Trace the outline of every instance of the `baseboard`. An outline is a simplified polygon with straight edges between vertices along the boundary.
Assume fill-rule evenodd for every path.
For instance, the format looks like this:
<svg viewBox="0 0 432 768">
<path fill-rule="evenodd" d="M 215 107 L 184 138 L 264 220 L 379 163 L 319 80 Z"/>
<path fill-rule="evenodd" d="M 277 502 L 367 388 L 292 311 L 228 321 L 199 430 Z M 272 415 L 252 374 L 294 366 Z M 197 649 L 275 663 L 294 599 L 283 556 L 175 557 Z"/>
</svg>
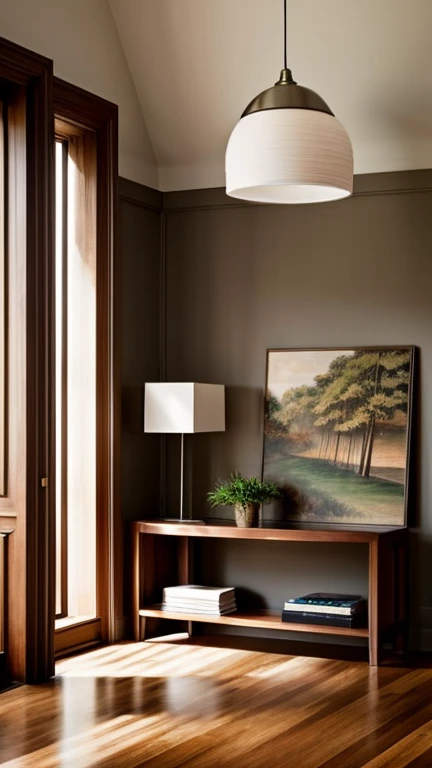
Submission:
<svg viewBox="0 0 432 768">
<path fill-rule="evenodd" d="M 128 636 L 128 627 L 130 623 L 127 617 L 123 616 L 124 617 L 119 617 L 115 619 L 115 635 L 114 642 L 119 642 L 125 640 Z"/>
<path fill-rule="evenodd" d="M 101 642 L 101 622 L 100 618 L 96 618 L 90 620 L 78 623 L 74 625 L 55 630 L 54 641 L 55 658 L 57 659 L 66 654 L 80 650 L 93 644 L 97 644 Z"/>
<path fill-rule="evenodd" d="M 7 672 L 6 661 L 6 655 L 4 652 L 0 652 L 0 691 L 7 687 L 10 682 Z"/>
<path fill-rule="evenodd" d="M 415 633 L 418 641 L 418 650 L 422 652 L 432 652 L 432 608 L 426 606 L 420 607 L 420 619 L 419 623 L 420 625 Z"/>
<path fill-rule="evenodd" d="M 421 629 L 419 634 L 420 644 L 419 642 L 420 648 L 418 649 L 422 652 L 432 652 L 432 629 Z"/>
</svg>

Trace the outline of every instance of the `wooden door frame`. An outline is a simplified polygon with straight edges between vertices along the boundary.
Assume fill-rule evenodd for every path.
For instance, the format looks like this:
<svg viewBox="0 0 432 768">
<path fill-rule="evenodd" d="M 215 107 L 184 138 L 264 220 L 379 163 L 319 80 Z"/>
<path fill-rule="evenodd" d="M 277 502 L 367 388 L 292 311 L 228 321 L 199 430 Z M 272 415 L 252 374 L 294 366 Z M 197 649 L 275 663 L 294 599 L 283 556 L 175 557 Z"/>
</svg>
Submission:
<svg viewBox="0 0 432 768">
<path fill-rule="evenodd" d="M 101 618 L 101 640 L 115 640 L 115 618 L 122 615 L 122 535 L 119 496 L 120 375 L 119 272 L 117 260 L 117 202 L 118 108 L 112 104 L 53 77 L 53 61 L 0 38 L 0 79 L 11 95 L 11 125 L 9 194 L 17 206 L 9 221 L 9 276 L 14 291 L 8 296 L 9 313 L 16 312 L 8 330 L 13 329 L 14 337 L 9 340 L 8 383 L 16 392 L 17 412 L 8 411 L 9 426 L 7 496 L 0 498 L 0 527 L 11 532 L 8 565 L 8 618 L 6 638 L 9 678 L 30 683 L 41 682 L 54 675 L 55 562 L 55 430 L 54 215 L 54 114 L 95 131 L 98 139 L 97 202 L 97 261 L 101 266 L 97 284 L 97 335 L 102 341 L 98 353 L 96 391 L 98 408 L 96 469 L 98 545 L 97 558 L 99 568 L 97 591 L 98 614 Z"/>
<path fill-rule="evenodd" d="M 9 677 L 31 683 L 44 681 L 54 674 L 53 633 L 55 602 L 54 554 L 55 550 L 54 488 L 54 444 L 50 433 L 53 423 L 54 406 L 49 387 L 50 373 L 53 357 L 51 310 L 53 251 L 53 224 L 52 211 L 54 186 L 52 92 L 52 61 L 0 38 L 0 78 L 10 94 L 9 176 L 8 185 L 9 199 L 15 203 L 9 206 L 8 233 L 8 288 L 8 329 L 14 336 L 8 339 L 9 353 L 7 372 L 9 387 L 16 386 L 20 408 L 18 414 L 8 409 L 8 470 L 7 495 L 0 499 L 0 518 L 3 529 L 11 530 L 8 570 L 8 620 L 6 628 L 6 646 Z"/>
</svg>

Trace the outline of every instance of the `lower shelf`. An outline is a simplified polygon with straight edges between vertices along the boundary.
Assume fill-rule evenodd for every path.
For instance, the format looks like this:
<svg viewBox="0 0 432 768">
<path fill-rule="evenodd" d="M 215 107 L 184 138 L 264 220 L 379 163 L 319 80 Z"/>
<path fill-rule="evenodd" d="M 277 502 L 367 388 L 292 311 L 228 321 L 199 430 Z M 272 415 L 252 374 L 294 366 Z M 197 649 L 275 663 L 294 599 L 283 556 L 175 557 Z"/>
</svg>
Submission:
<svg viewBox="0 0 432 768">
<path fill-rule="evenodd" d="M 369 638 L 368 628 L 352 628 L 338 627 L 327 625 L 301 624 L 282 622 L 280 612 L 264 611 L 245 612 L 241 611 L 232 614 L 221 616 L 215 616 L 204 614 L 192 614 L 162 611 L 158 605 L 141 608 L 138 614 L 143 617 L 188 621 L 245 627 L 260 628 L 285 631 L 315 633 L 347 636 Z"/>
</svg>

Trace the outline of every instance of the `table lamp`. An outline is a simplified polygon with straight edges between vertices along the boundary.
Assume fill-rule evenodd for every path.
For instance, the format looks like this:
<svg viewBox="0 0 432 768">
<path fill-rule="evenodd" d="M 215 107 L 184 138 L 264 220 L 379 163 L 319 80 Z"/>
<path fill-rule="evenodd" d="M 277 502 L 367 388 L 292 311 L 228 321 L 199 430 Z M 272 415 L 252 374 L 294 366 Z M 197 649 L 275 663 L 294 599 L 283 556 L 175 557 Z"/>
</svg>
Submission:
<svg viewBox="0 0 432 768">
<path fill-rule="evenodd" d="M 180 513 L 179 518 L 176 522 L 186 523 L 191 522 L 204 522 L 192 520 L 183 516 L 184 477 L 184 435 L 191 433 L 225 431 L 225 389 L 223 385 L 196 383 L 161 383 L 145 383 L 144 420 L 144 431 L 148 433 L 177 433 L 181 435 L 180 497 Z"/>
</svg>

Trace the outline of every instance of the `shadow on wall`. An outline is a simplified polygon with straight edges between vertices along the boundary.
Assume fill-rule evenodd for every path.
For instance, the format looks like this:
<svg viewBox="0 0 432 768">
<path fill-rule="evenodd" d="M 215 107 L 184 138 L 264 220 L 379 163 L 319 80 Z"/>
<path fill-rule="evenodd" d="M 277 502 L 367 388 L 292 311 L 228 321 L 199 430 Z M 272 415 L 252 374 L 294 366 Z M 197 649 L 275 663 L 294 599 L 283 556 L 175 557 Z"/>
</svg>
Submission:
<svg viewBox="0 0 432 768">
<path fill-rule="evenodd" d="M 409 647 L 429 652 L 432 650 L 432 535 L 423 534 L 417 531 L 411 531 L 409 538 L 409 551 L 410 565 L 409 570 L 410 578 L 409 591 L 410 595 L 409 610 L 409 626 L 410 630 Z M 425 593 L 425 584 L 429 586 Z"/>
<path fill-rule="evenodd" d="M 143 431 L 144 419 L 144 390 L 142 385 L 140 386 L 123 386 L 121 396 L 122 430 L 129 432 Z"/>
<path fill-rule="evenodd" d="M 422 473 L 421 470 L 421 455 L 422 433 L 421 431 L 422 417 L 420 379 L 419 373 L 420 369 L 420 349 L 416 346 L 414 356 L 414 369 L 412 395 L 412 413 L 411 436 L 409 451 L 409 469 L 407 499 L 407 525 L 410 527 L 422 527 L 426 521 L 421 519 L 421 510 L 420 506 Z"/>
<path fill-rule="evenodd" d="M 161 443 L 160 435 L 144 435 L 144 394 L 143 385 L 139 386 L 123 386 L 121 401 L 122 414 L 121 419 L 121 477 L 122 517 L 126 520 L 141 519 L 147 517 L 157 517 L 160 506 L 160 477 Z"/>
<path fill-rule="evenodd" d="M 228 508 L 211 509 L 206 498 L 207 493 L 216 481 L 228 478 L 232 472 L 238 471 L 247 476 L 256 476 L 261 477 L 262 463 L 264 396 L 262 388 L 242 387 L 230 387 L 226 386 L 226 431 L 222 433 L 209 433 L 193 435 L 193 482 L 190 487 L 193 491 L 194 514 L 207 517 L 233 519 L 233 511 Z"/>
</svg>

